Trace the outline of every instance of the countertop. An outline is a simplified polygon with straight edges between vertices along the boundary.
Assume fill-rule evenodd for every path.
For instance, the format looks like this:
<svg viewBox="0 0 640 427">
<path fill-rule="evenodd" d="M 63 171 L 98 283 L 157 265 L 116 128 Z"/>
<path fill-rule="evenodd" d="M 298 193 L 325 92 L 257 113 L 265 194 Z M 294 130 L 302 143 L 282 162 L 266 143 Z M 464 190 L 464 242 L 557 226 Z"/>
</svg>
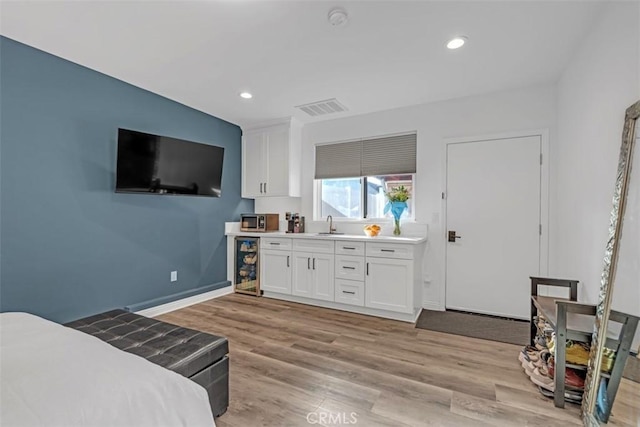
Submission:
<svg viewBox="0 0 640 427">
<path fill-rule="evenodd" d="M 376 242 L 411 244 L 420 244 L 426 242 L 427 237 L 413 236 L 399 236 L 379 235 L 375 237 L 369 237 L 365 235 L 347 234 L 330 234 L 308 233 L 287 233 L 283 231 L 263 232 L 253 232 L 231 231 L 227 231 L 225 235 L 230 236 L 265 237 L 290 238 L 295 239 L 313 239 L 326 240 L 349 241 Z"/>
</svg>

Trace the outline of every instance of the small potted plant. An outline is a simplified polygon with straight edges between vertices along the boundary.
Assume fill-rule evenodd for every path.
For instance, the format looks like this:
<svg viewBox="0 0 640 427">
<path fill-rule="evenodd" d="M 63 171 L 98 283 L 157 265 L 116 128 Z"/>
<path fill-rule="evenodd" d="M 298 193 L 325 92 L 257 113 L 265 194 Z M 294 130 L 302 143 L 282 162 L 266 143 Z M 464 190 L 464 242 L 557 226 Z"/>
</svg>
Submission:
<svg viewBox="0 0 640 427">
<path fill-rule="evenodd" d="M 387 192 L 385 194 L 388 200 L 388 202 L 384 209 L 385 214 L 391 211 L 394 218 L 394 228 L 393 235 L 401 235 L 400 224 L 400 218 L 407 207 L 407 202 L 410 198 L 410 191 L 403 185 L 399 185 L 398 187 L 393 187 Z"/>
</svg>

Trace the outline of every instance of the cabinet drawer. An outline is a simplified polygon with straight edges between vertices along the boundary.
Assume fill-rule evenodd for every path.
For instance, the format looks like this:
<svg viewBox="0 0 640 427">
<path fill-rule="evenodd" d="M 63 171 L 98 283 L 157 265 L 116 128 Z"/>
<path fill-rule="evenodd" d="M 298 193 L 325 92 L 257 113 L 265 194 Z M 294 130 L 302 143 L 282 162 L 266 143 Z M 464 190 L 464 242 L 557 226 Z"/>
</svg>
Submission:
<svg viewBox="0 0 640 427">
<path fill-rule="evenodd" d="M 388 243 L 372 243 L 366 242 L 366 256 L 371 257 L 393 258 L 400 259 L 413 259 L 413 245 Z"/>
<path fill-rule="evenodd" d="M 293 249 L 296 251 L 300 251 L 317 253 L 321 253 L 334 254 L 334 240 L 323 240 L 301 239 L 295 239 L 293 242 Z"/>
<path fill-rule="evenodd" d="M 289 251 L 292 249 L 292 239 L 286 238 L 262 237 L 260 239 L 262 249 L 284 250 Z"/>
<path fill-rule="evenodd" d="M 364 282 L 339 279 L 336 279 L 335 284 L 335 302 L 352 305 L 360 306 L 364 306 Z"/>
<path fill-rule="evenodd" d="M 365 242 L 353 242 L 335 241 L 335 251 L 336 255 L 340 254 L 349 255 L 364 256 L 365 252 Z"/>
<path fill-rule="evenodd" d="M 363 281 L 364 279 L 365 261 L 363 256 L 357 256 L 337 255 L 335 258 L 335 275 L 337 279 L 342 279 Z"/>
</svg>

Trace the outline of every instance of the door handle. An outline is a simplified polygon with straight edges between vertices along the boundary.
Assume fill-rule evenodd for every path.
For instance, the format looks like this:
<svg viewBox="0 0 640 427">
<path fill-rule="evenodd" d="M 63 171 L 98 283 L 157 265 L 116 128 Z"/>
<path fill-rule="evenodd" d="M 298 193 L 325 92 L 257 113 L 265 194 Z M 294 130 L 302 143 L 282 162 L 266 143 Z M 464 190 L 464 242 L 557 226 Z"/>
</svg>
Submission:
<svg viewBox="0 0 640 427">
<path fill-rule="evenodd" d="M 456 239 L 460 239 L 461 237 L 462 236 L 457 236 L 455 230 L 450 230 L 452 231 L 448 231 L 448 242 L 456 242 Z"/>
<path fill-rule="evenodd" d="M 344 266 L 341 268 L 346 269 L 355 270 L 355 267 Z"/>
<path fill-rule="evenodd" d="M 290 256 L 287 256 L 287 267 L 290 267 Z"/>
<path fill-rule="evenodd" d="M 366 263 L 366 274 L 368 277 L 369 273 L 369 263 Z"/>
<path fill-rule="evenodd" d="M 313 270 L 315 270 L 315 263 L 316 259 L 314 257 L 313 259 Z"/>
<path fill-rule="evenodd" d="M 264 186 L 264 192 L 266 195 L 267 191 L 267 184 L 265 181 Z"/>
<path fill-rule="evenodd" d="M 262 195 L 263 191 L 263 183 L 260 183 L 260 192 Z"/>
<path fill-rule="evenodd" d="M 355 291 L 347 291 L 343 290 L 342 292 L 346 294 L 348 294 L 355 295 Z"/>
<path fill-rule="evenodd" d="M 308 258 L 308 269 L 310 269 L 310 258 Z"/>
</svg>

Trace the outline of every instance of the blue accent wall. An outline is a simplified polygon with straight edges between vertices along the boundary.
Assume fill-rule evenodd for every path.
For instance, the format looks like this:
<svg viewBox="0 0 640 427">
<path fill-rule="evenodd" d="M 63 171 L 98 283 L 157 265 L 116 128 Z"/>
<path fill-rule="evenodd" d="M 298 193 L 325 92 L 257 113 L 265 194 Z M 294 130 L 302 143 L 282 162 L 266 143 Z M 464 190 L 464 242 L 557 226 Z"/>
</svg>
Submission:
<svg viewBox="0 0 640 427">
<path fill-rule="evenodd" d="M 238 221 L 241 212 L 253 212 L 253 201 L 241 198 L 241 129 L 235 125 L 97 72 L 6 38 L 0 37 L 0 310 L 30 312 L 55 321 L 63 322 L 113 308 L 133 305 L 199 288 L 210 290 L 212 284 L 226 285 L 226 252 L 225 221 Z M 124 194 L 114 193 L 117 131 L 120 127 L 225 147 L 221 198 Z M 178 284 L 169 283 L 171 270 L 178 270 Z"/>
</svg>

